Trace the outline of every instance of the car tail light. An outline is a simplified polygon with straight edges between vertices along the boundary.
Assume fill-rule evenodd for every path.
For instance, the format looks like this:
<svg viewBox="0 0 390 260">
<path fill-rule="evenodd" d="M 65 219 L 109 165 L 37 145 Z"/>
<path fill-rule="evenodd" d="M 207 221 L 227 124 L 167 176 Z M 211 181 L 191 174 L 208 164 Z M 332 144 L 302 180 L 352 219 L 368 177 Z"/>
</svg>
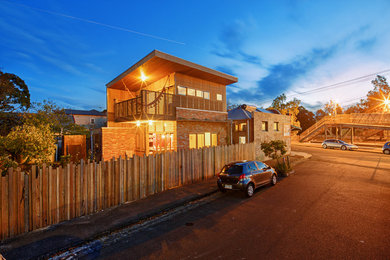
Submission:
<svg viewBox="0 0 390 260">
<path fill-rule="evenodd" d="M 239 177 L 239 181 L 240 181 L 246 178 L 245 174 L 241 174 Z"/>
</svg>

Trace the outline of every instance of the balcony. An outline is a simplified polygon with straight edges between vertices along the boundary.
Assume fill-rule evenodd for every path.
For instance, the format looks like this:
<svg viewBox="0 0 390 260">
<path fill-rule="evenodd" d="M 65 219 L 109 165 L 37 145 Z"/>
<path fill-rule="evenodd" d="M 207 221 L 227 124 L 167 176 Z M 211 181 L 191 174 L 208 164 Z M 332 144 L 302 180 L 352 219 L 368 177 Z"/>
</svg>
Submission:
<svg viewBox="0 0 390 260">
<path fill-rule="evenodd" d="M 176 107 L 188 108 L 213 111 L 224 111 L 223 101 L 213 101 L 197 97 L 177 95 L 159 92 L 144 90 L 142 90 L 139 96 L 135 98 L 115 103 L 114 109 L 116 121 L 124 121 L 147 120 L 151 119 L 156 120 L 176 120 Z"/>
</svg>

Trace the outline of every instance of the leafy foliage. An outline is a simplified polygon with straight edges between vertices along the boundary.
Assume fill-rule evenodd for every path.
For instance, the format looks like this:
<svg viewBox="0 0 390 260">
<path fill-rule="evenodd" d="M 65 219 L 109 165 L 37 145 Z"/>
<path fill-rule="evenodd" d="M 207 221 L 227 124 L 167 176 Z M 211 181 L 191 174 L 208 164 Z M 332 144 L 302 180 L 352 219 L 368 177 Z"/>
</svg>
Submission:
<svg viewBox="0 0 390 260">
<path fill-rule="evenodd" d="M 302 129 L 300 132 L 302 132 L 304 131 L 314 124 L 316 121 L 314 113 L 308 110 L 304 107 L 303 106 L 299 106 L 299 112 L 297 115 L 297 119 L 300 123 L 300 125 Z"/>
<path fill-rule="evenodd" d="M 0 112 L 9 112 L 14 111 L 18 109 L 28 109 L 30 106 L 30 94 L 27 86 L 23 80 L 17 76 L 13 74 L 0 71 Z"/>
<path fill-rule="evenodd" d="M 332 100 L 329 101 L 329 102 L 325 104 L 324 109 L 325 114 L 328 115 L 335 115 L 344 113 L 342 108 L 339 104 Z"/>
<path fill-rule="evenodd" d="M 272 103 L 270 108 L 275 109 L 277 109 L 281 114 L 286 115 L 290 115 L 291 117 L 291 125 L 295 126 L 300 127 L 300 124 L 298 120 L 297 121 L 297 116 L 299 112 L 299 108 L 301 101 L 295 98 L 292 100 L 287 102 L 287 99 L 285 94 L 283 92 L 283 94 L 274 99 Z"/>
<path fill-rule="evenodd" d="M 361 99 L 359 103 L 355 105 L 349 107 L 346 111 L 346 113 L 384 113 L 382 112 L 389 113 L 390 111 L 390 105 L 383 102 L 390 99 L 390 88 L 389 84 L 384 76 L 377 75 L 375 79 L 371 81 L 372 85 L 374 86 L 373 90 L 369 91 L 366 99 Z"/>
<path fill-rule="evenodd" d="M 39 127 L 41 125 L 49 125 L 51 129 L 54 133 L 71 134 L 87 134 L 90 132 L 85 128 L 75 124 L 70 117 L 66 115 L 65 110 L 59 107 L 51 101 L 44 100 L 42 103 L 38 102 L 33 103 L 29 112 L 24 114 L 24 123 L 32 125 Z"/>
<path fill-rule="evenodd" d="M 49 125 L 40 125 L 39 127 L 32 125 L 25 124 L 21 126 L 17 126 L 6 136 L 0 136 L 0 166 L 4 169 L 10 166 L 18 165 L 24 167 L 31 163 L 43 164 L 50 161 L 55 151 L 55 142 L 53 133 Z"/>
<path fill-rule="evenodd" d="M 264 153 L 267 157 L 272 157 L 270 158 L 275 159 L 279 158 L 285 154 L 286 154 L 287 150 L 286 149 L 286 145 L 284 141 L 282 140 L 271 140 L 273 141 L 265 142 L 261 143 L 261 148 Z"/>
</svg>

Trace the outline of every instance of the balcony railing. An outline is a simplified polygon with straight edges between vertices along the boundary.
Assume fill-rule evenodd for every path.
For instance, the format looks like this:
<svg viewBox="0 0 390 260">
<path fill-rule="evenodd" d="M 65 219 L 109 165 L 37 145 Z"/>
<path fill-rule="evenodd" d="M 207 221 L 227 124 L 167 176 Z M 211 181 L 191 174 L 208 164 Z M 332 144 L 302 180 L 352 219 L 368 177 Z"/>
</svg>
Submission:
<svg viewBox="0 0 390 260">
<path fill-rule="evenodd" d="M 176 112 L 176 107 L 178 107 L 216 111 L 224 111 L 223 102 L 219 101 L 213 101 L 197 97 L 177 95 L 146 90 L 142 90 L 139 96 L 135 98 L 119 102 L 114 105 L 115 120 L 120 121 L 149 120 L 149 119 L 160 120 L 175 120 Z"/>
</svg>

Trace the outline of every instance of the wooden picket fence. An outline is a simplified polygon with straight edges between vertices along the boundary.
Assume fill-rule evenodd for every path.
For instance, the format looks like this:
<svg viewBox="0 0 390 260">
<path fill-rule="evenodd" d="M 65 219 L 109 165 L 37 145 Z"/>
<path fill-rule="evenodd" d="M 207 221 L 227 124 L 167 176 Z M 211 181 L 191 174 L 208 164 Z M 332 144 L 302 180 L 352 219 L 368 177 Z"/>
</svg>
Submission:
<svg viewBox="0 0 390 260">
<path fill-rule="evenodd" d="M 94 213 L 127 202 L 138 200 L 162 191 L 213 177 L 226 163 L 238 160 L 252 160 L 255 156 L 255 147 L 254 143 L 245 144 L 186 150 L 182 150 L 145 156 L 135 156 L 131 158 L 119 158 L 108 161 L 84 163 L 83 161 L 77 165 L 71 163 L 64 167 L 53 168 L 49 166 L 38 167 L 34 166 L 30 172 L 23 172 L 19 169 L 9 169 L 8 175 L 0 178 L 0 241 L 24 233 L 78 217 Z"/>
</svg>

